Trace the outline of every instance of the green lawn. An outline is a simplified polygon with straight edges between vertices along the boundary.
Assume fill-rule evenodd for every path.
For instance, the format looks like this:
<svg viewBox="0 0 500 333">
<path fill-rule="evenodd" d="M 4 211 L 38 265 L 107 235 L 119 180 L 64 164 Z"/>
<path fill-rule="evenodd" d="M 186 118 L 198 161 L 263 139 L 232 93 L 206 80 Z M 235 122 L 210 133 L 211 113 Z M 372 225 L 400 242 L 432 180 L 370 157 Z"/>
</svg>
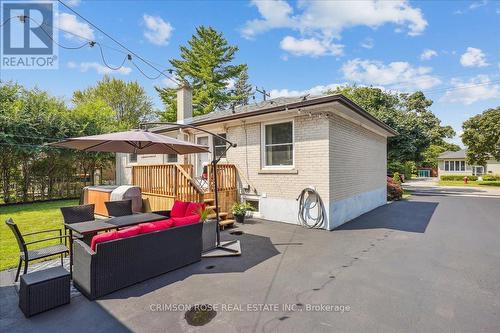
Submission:
<svg viewBox="0 0 500 333">
<path fill-rule="evenodd" d="M 19 228 L 21 233 L 25 233 L 62 227 L 62 217 L 59 208 L 65 206 L 77 205 L 79 200 L 65 200 L 63 201 L 58 201 L 7 206 L 0 206 L 0 270 L 16 267 L 19 259 L 19 249 L 13 234 L 4 222 L 7 218 L 12 218 Z M 30 240 L 36 240 L 58 235 L 56 232 L 31 236 Z M 44 243 L 35 244 L 32 246 L 37 246 L 52 245 L 49 241 Z"/>
<path fill-rule="evenodd" d="M 441 186 L 457 186 L 478 187 L 490 186 L 494 187 L 500 187 L 500 181 L 470 181 L 466 184 L 462 181 L 447 181 L 439 180 L 438 184 Z"/>
</svg>

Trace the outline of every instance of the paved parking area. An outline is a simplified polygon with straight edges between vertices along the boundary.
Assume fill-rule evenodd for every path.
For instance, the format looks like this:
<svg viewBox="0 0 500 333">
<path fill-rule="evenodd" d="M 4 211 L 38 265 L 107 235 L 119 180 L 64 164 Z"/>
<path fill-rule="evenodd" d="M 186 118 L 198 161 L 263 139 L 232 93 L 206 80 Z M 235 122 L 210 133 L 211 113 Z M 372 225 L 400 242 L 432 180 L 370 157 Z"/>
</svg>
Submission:
<svg viewBox="0 0 500 333">
<path fill-rule="evenodd" d="M 334 231 L 310 230 L 291 225 L 254 220 L 238 228 L 244 235 L 231 235 L 225 231 L 225 238 L 241 239 L 243 254 L 240 258 L 212 258 L 114 293 L 95 302 L 90 302 L 82 296 L 73 298 L 71 304 L 26 320 L 17 307 L 17 294 L 11 283 L 12 272 L 0 273 L 0 332 L 109 332 L 377 332 L 500 332 L 500 200 L 495 198 L 418 195 L 407 201 L 396 202 L 374 210 Z M 184 304 L 213 304 L 217 310 L 216 316 L 205 326 L 191 326 L 186 321 Z M 178 311 L 167 307 L 172 304 L 178 304 Z"/>
</svg>

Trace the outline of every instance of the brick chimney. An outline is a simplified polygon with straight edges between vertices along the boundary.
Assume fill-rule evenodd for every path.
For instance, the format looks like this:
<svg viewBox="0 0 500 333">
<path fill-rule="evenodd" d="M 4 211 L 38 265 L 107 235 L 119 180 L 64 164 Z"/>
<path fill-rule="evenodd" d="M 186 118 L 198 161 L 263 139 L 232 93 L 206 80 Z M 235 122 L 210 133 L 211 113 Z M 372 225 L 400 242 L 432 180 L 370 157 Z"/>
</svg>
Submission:
<svg viewBox="0 0 500 333">
<path fill-rule="evenodd" d="M 177 123 L 184 123 L 184 120 L 192 117 L 193 113 L 192 112 L 192 89 L 187 81 L 182 81 L 177 91 Z"/>
</svg>

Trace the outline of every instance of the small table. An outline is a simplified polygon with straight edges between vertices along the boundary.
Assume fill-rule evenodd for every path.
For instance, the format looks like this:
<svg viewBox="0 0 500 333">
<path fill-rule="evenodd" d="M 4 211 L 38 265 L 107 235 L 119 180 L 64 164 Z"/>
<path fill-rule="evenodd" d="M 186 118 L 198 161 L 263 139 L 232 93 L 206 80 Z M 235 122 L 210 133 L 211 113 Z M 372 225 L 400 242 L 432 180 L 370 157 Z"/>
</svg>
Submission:
<svg viewBox="0 0 500 333">
<path fill-rule="evenodd" d="M 21 278 L 19 294 L 19 306 L 26 317 L 66 304 L 70 302 L 70 273 L 60 266 L 22 275 Z"/>
<path fill-rule="evenodd" d="M 82 235 L 94 234 L 101 231 L 105 231 L 125 227 L 142 223 L 157 221 L 165 219 L 167 218 L 163 215 L 152 213 L 137 213 L 135 214 L 104 219 L 98 219 L 90 221 L 75 223 L 70 223 L 63 225 L 69 230 L 70 254 L 70 273 L 72 273 L 73 255 L 73 232 L 76 232 Z"/>
</svg>

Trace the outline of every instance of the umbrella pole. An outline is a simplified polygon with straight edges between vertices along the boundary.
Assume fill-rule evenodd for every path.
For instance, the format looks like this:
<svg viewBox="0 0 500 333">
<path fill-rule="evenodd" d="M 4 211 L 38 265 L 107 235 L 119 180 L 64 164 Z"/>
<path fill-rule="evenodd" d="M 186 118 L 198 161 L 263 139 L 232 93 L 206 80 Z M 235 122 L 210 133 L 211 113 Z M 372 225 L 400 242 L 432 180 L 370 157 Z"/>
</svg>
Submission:
<svg viewBox="0 0 500 333">
<path fill-rule="evenodd" d="M 217 232 L 216 237 L 216 249 L 233 253 L 237 253 L 240 251 L 233 249 L 226 247 L 237 242 L 237 240 L 225 242 L 222 246 L 220 236 L 220 228 L 219 224 L 220 220 L 219 213 L 218 188 L 217 171 L 217 164 L 219 160 L 216 155 L 215 149 L 213 149 L 213 156 L 212 165 L 214 180 L 214 193 L 216 216 L 216 228 Z"/>
</svg>

